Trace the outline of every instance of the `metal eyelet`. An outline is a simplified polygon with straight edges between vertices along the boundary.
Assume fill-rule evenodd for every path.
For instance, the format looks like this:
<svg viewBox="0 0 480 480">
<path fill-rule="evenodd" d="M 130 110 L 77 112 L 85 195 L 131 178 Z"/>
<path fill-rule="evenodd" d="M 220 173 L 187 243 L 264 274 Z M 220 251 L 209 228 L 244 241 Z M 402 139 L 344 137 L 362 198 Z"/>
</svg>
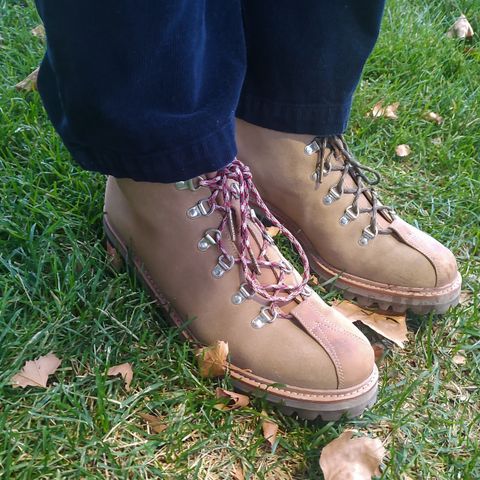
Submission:
<svg viewBox="0 0 480 480">
<path fill-rule="evenodd" d="M 225 273 L 233 268 L 235 261 L 234 256 L 226 255 L 222 254 L 218 259 L 217 263 L 212 271 L 212 275 L 216 278 L 222 278 Z"/>
<path fill-rule="evenodd" d="M 343 192 L 338 192 L 336 188 L 335 187 L 331 187 L 328 192 L 328 194 L 323 197 L 323 202 L 325 205 L 329 205 L 340 198 Z"/>
<path fill-rule="evenodd" d="M 215 209 L 215 204 L 210 204 L 209 200 L 210 199 L 206 198 L 201 200 L 195 205 L 187 210 L 187 216 L 192 219 L 197 218 L 201 216 L 209 216 Z"/>
<path fill-rule="evenodd" d="M 342 225 L 346 225 L 351 221 L 355 220 L 359 215 L 358 207 L 354 213 L 353 209 L 351 204 L 350 206 L 345 209 L 344 215 L 340 218 L 339 223 Z"/>
<path fill-rule="evenodd" d="M 251 321 L 251 326 L 254 328 L 259 329 L 266 325 L 275 321 L 278 316 L 278 312 L 275 310 L 272 312 L 271 308 L 265 306 L 260 310 L 260 314 Z"/>
<path fill-rule="evenodd" d="M 211 228 L 207 230 L 204 235 L 200 240 L 197 245 L 198 249 L 202 252 L 208 250 L 212 246 L 218 243 L 221 237 L 221 233 L 220 230 Z"/>
<path fill-rule="evenodd" d="M 369 242 L 375 238 L 378 233 L 378 228 L 377 228 L 373 231 L 372 232 L 371 225 L 369 225 L 363 229 L 362 235 L 359 240 L 358 242 L 360 246 L 366 246 Z"/>
<path fill-rule="evenodd" d="M 320 149 L 320 147 L 316 140 L 313 140 L 311 143 L 306 145 L 304 149 L 304 153 L 307 155 L 311 155 L 319 151 Z"/>
<path fill-rule="evenodd" d="M 248 290 L 248 285 L 247 283 L 243 283 L 242 285 L 241 283 L 239 290 L 232 296 L 231 300 L 233 304 L 238 305 L 242 303 L 255 295 L 255 292 L 251 291 Z"/>
<path fill-rule="evenodd" d="M 201 176 L 198 176 L 191 179 L 184 181 L 180 181 L 175 183 L 175 187 L 179 190 L 188 190 L 195 191 L 199 189 L 200 187 L 199 182 L 205 178 Z M 195 180 L 199 181 L 195 184 L 194 182 Z"/>
</svg>

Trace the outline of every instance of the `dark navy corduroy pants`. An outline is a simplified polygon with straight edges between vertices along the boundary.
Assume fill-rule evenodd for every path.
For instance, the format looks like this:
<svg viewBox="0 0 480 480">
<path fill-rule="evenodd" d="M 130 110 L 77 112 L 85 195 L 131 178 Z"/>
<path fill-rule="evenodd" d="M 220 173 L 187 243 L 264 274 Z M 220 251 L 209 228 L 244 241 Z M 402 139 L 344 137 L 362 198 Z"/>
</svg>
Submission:
<svg viewBox="0 0 480 480">
<path fill-rule="evenodd" d="M 85 169 L 142 181 L 173 182 L 216 170 L 232 161 L 236 153 L 234 134 L 234 116 L 264 127 L 285 132 L 322 135 L 343 133 L 348 120 L 352 96 L 360 77 L 363 66 L 377 39 L 384 0 L 140 0 L 37 0 L 37 6 L 47 31 L 47 51 L 39 72 L 38 87 L 50 119 L 76 161 Z"/>
</svg>

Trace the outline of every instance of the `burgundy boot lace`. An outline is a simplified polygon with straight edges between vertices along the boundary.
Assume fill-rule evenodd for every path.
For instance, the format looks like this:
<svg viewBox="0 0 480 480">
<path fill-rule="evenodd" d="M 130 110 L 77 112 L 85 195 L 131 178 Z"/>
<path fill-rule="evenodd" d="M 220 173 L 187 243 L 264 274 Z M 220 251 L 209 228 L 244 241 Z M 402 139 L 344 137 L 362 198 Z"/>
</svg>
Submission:
<svg viewBox="0 0 480 480">
<path fill-rule="evenodd" d="M 298 241 L 272 214 L 261 198 L 252 180 L 252 175 L 249 168 L 236 158 L 232 163 L 217 172 L 213 178 L 200 178 L 198 185 L 209 188 L 211 192 L 208 202 L 212 212 L 216 210 L 222 212 L 222 219 L 218 229 L 222 233 L 219 237 L 218 246 L 222 254 L 226 257 L 230 257 L 222 237 L 227 228 L 232 241 L 236 242 L 239 254 L 233 261 L 240 264 L 245 280 L 250 289 L 264 299 L 271 303 L 270 307 L 280 316 L 290 317 L 277 308 L 279 303 L 286 304 L 300 295 L 305 295 L 306 287 L 310 277 L 309 264 L 305 253 Z M 288 239 L 298 252 L 304 269 L 301 282 L 291 285 L 286 283 L 287 274 L 291 272 L 291 267 L 283 261 L 269 261 L 266 256 L 266 252 L 272 241 L 263 224 L 256 216 L 250 205 L 255 205 L 260 212 Z M 250 221 L 256 224 L 262 234 L 263 243 L 258 254 L 254 254 L 251 245 L 249 226 Z M 261 284 L 257 277 L 261 275 L 261 268 L 273 269 L 277 278 L 277 282 L 270 284 Z M 238 206 L 240 213 L 238 239 L 233 219 L 235 215 L 234 202 Z"/>
</svg>

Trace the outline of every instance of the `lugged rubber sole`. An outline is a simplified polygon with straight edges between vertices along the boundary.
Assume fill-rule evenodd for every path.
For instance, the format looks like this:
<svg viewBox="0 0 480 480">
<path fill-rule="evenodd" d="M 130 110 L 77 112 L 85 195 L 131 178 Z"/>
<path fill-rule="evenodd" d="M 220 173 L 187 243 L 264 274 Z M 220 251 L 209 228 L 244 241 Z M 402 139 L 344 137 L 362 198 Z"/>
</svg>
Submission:
<svg viewBox="0 0 480 480">
<path fill-rule="evenodd" d="M 403 313 L 408 310 L 418 314 L 424 314 L 432 312 L 439 314 L 445 314 L 449 308 L 459 304 L 462 279 L 459 272 L 454 281 L 444 287 L 434 288 L 420 288 L 396 286 L 378 283 L 343 272 L 330 265 L 319 256 L 311 242 L 297 225 L 290 219 L 269 204 L 268 205 L 270 210 L 296 237 L 304 249 L 310 263 L 311 268 L 319 277 L 323 281 L 334 280 L 325 287 L 340 291 L 346 299 L 355 300 L 362 306 L 381 310 L 385 312 Z"/>
<path fill-rule="evenodd" d="M 311 420 L 319 418 L 325 421 L 339 420 L 343 415 L 350 418 L 360 415 L 375 403 L 378 389 L 378 370 L 375 364 L 371 376 L 361 384 L 342 390 L 313 390 L 284 385 L 257 376 L 251 371 L 242 369 L 230 363 L 228 370 L 233 383 L 236 389 L 253 395 L 262 397 L 279 406 L 280 410 L 286 414 L 296 414 L 301 418 Z M 122 241 L 114 231 L 106 218 L 104 218 L 104 228 L 107 239 L 107 249 L 112 267 L 118 270 L 122 260 L 132 265 L 136 274 L 174 327 L 180 328 L 183 338 L 198 346 L 202 345 L 186 329 L 181 327 L 184 323 L 181 317 L 174 309 L 168 300 L 161 294 L 150 276 L 139 260 L 132 255 Z"/>
</svg>

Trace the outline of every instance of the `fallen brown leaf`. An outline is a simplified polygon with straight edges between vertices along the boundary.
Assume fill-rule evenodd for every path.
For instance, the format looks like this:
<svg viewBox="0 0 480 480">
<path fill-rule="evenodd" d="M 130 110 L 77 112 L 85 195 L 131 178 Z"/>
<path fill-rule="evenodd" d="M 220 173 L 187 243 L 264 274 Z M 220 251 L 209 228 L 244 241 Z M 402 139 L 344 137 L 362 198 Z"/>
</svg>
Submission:
<svg viewBox="0 0 480 480">
<path fill-rule="evenodd" d="M 13 387 L 25 387 L 30 386 L 46 388 L 49 375 L 55 373 L 62 361 L 53 353 L 50 353 L 45 356 L 42 356 L 35 360 L 26 362 L 24 366 L 20 372 L 13 376 L 11 380 Z"/>
<path fill-rule="evenodd" d="M 310 283 L 315 286 L 317 286 L 319 284 L 318 277 L 315 275 L 311 275 L 310 280 L 309 278 L 309 283 Z"/>
<path fill-rule="evenodd" d="M 45 29 L 43 24 L 40 24 L 32 29 L 31 32 L 32 35 L 41 39 L 45 39 L 46 35 Z"/>
<path fill-rule="evenodd" d="M 232 476 L 233 480 L 245 480 L 245 477 L 243 471 L 243 466 L 242 468 L 241 464 L 235 464 L 232 470 Z"/>
<path fill-rule="evenodd" d="M 200 376 L 204 378 L 209 378 L 222 376 L 226 373 L 227 367 L 227 358 L 229 350 L 228 343 L 221 341 L 217 341 L 215 345 L 211 346 L 203 347 L 197 350 L 196 355 Z"/>
<path fill-rule="evenodd" d="M 439 125 L 443 123 L 443 117 L 442 117 L 438 114 L 434 112 L 427 112 L 424 116 L 425 119 L 432 122 L 436 123 Z"/>
<path fill-rule="evenodd" d="M 454 355 L 452 359 L 453 363 L 457 364 L 458 365 L 463 365 L 465 364 L 467 360 L 464 354 L 466 352 L 460 351 L 455 355 Z"/>
<path fill-rule="evenodd" d="M 383 99 L 375 104 L 371 111 L 366 114 L 371 117 L 376 118 L 382 117 L 390 119 L 398 119 L 397 113 L 396 113 L 400 104 L 399 102 L 396 102 L 383 108 Z"/>
<path fill-rule="evenodd" d="M 280 231 L 281 230 L 277 227 L 275 226 L 271 226 L 266 228 L 266 231 L 272 238 L 278 235 Z"/>
<path fill-rule="evenodd" d="M 124 381 L 126 391 L 130 391 L 130 385 L 133 378 L 133 371 L 131 363 L 125 363 L 123 364 L 117 365 L 110 368 L 107 373 L 108 376 L 115 376 L 120 375 Z"/>
<path fill-rule="evenodd" d="M 160 433 L 167 429 L 169 425 L 162 423 L 162 418 L 159 417 L 154 415 L 142 413 L 139 413 L 139 415 L 148 425 L 155 433 Z"/>
<path fill-rule="evenodd" d="M 23 80 L 16 84 L 15 88 L 20 91 L 28 91 L 26 92 L 38 90 L 37 89 L 37 80 L 39 68 L 37 68 Z"/>
<path fill-rule="evenodd" d="M 408 156 L 411 152 L 411 149 L 409 145 L 407 144 L 401 144 L 396 147 L 395 152 L 398 157 L 404 157 Z"/>
<path fill-rule="evenodd" d="M 272 447 L 274 446 L 277 436 L 279 428 L 277 424 L 269 420 L 268 420 L 266 412 L 262 412 L 262 416 L 264 419 L 262 422 L 262 430 L 265 440 L 269 442 Z"/>
<path fill-rule="evenodd" d="M 386 314 L 365 309 L 349 301 L 344 300 L 333 303 L 333 307 L 340 311 L 341 313 L 352 321 L 360 321 L 376 332 L 393 342 L 403 349 L 403 343 L 408 341 L 407 337 L 406 314 Z"/>
<path fill-rule="evenodd" d="M 375 360 L 377 364 L 377 365 L 381 363 L 385 356 L 385 346 L 381 343 L 377 342 L 371 345 L 374 352 Z"/>
<path fill-rule="evenodd" d="M 216 409 L 228 411 L 241 408 L 247 406 L 249 403 L 249 397 L 245 395 L 223 389 L 224 388 L 216 387 L 216 398 L 224 398 L 228 399 L 228 403 L 220 403 L 215 405 Z"/>
<path fill-rule="evenodd" d="M 447 31 L 447 36 L 451 38 L 459 38 L 461 39 L 472 38 L 474 34 L 473 28 L 463 13 L 457 19 L 450 29 Z"/>
<path fill-rule="evenodd" d="M 381 473 L 379 467 L 386 453 L 385 449 L 382 444 L 381 440 L 367 437 L 362 437 L 352 438 L 355 430 L 346 430 L 337 438 L 324 447 L 321 453 L 320 460 L 320 466 L 324 475 L 325 480 L 370 480 L 374 475 L 378 477 Z"/>
</svg>

